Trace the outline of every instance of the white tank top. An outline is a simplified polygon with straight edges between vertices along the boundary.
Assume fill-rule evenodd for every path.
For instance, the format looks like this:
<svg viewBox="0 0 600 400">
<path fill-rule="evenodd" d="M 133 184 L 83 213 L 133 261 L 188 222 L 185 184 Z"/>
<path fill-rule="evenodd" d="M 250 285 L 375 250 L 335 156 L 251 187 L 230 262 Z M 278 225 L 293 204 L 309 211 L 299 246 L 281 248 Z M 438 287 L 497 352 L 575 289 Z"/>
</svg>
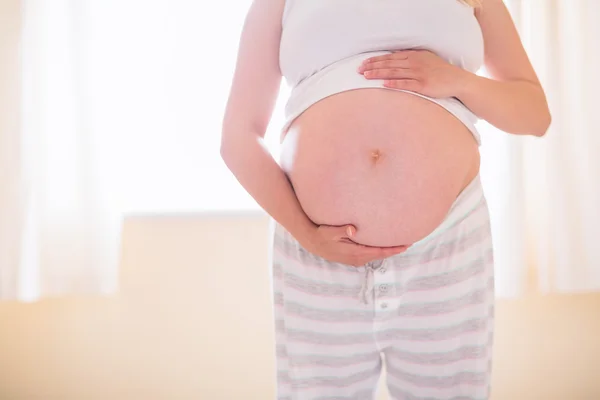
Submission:
<svg viewBox="0 0 600 400">
<path fill-rule="evenodd" d="M 437 54 L 453 64 L 473 72 L 477 71 L 483 63 L 484 49 L 482 33 L 472 8 L 456 0 L 286 0 L 282 22 L 283 28 L 280 46 L 280 67 L 284 78 L 292 90 L 285 106 L 284 130 L 303 112 L 314 103 L 336 93 L 359 88 L 383 87 L 381 80 L 369 80 L 357 72 L 360 63 L 367 57 L 404 49 L 427 49 Z M 479 144 L 480 140 L 475 124 L 478 119 L 465 105 L 455 98 L 431 98 L 411 92 L 439 104 L 453 114 L 470 129 Z"/>
</svg>

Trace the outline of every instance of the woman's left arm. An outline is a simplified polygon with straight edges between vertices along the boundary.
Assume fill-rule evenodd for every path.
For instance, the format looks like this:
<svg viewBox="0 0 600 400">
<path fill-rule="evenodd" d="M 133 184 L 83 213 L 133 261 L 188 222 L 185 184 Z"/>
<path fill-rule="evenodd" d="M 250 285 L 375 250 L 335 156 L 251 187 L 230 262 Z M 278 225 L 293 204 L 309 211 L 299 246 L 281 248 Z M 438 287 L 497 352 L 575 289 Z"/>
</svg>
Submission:
<svg viewBox="0 0 600 400">
<path fill-rule="evenodd" d="M 551 116 L 544 91 L 523 46 L 509 11 L 502 0 L 483 0 L 483 6 L 475 11 L 483 33 L 485 48 L 485 68 L 490 78 L 483 77 L 473 74 L 466 74 L 464 83 L 456 96 L 477 115 L 496 127 L 508 133 L 541 136 L 545 134 L 551 122 Z"/>
<path fill-rule="evenodd" d="M 405 50 L 365 59 L 358 71 L 368 79 L 383 79 L 386 87 L 412 91 L 436 98 L 456 97 L 480 118 L 501 130 L 510 134 L 544 136 L 552 120 L 545 94 L 523 46 L 509 11 L 502 0 L 482 0 L 483 6 L 476 10 L 476 16 L 483 32 L 485 48 L 484 66 L 489 77 L 484 77 L 450 64 L 432 52 L 424 50 Z"/>
</svg>

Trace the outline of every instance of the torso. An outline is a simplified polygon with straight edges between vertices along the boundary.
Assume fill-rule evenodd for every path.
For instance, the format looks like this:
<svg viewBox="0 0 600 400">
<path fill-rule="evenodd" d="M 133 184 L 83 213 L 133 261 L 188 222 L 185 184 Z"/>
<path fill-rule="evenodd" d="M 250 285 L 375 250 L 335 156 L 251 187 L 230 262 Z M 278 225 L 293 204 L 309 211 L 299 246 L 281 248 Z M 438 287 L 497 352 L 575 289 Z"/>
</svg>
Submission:
<svg viewBox="0 0 600 400">
<path fill-rule="evenodd" d="M 307 215 L 317 224 L 334 225 L 355 224 L 357 231 L 356 242 L 370 245 L 389 246 L 414 243 L 427 235 L 442 221 L 457 195 L 477 174 L 479 166 L 479 151 L 472 135 L 460 122 L 437 105 L 409 94 L 378 89 L 363 89 L 337 94 L 314 105 L 293 123 L 283 142 L 281 156 L 281 165 L 286 172 Z"/>
<path fill-rule="evenodd" d="M 356 242 L 380 246 L 411 244 L 425 237 L 441 223 L 460 191 L 475 177 L 479 169 L 478 145 L 472 133 L 462 122 L 440 105 L 412 94 L 380 88 L 355 87 L 350 90 L 339 91 L 314 102 L 291 121 L 282 142 L 281 165 L 288 176 L 305 213 L 317 224 L 333 225 L 354 224 L 357 228 Z M 352 55 L 351 51 L 360 52 L 390 50 L 391 41 L 385 49 L 374 47 L 376 43 L 387 41 L 380 35 L 389 34 L 371 21 L 366 21 L 365 34 L 372 42 L 357 40 L 367 47 L 358 49 L 347 48 L 348 54 L 334 54 L 331 60 L 322 58 L 332 53 L 311 54 L 305 39 L 294 38 L 310 15 L 318 25 L 310 27 L 312 32 L 319 31 L 319 16 L 327 12 L 327 5 L 317 6 L 316 0 L 292 0 L 297 4 L 308 2 L 321 13 L 309 12 L 299 6 L 298 15 L 293 15 L 294 7 L 288 13 L 293 29 L 282 40 L 288 51 L 297 43 L 298 57 L 309 57 L 304 70 L 294 65 L 288 53 L 281 66 L 293 84 L 310 85 L 311 70 L 320 64 L 322 68 Z M 357 27 L 353 21 L 346 25 L 343 15 L 338 18 L 339 28 L 333 33 L 326 30 L 320 39 L 326 48 L 328 39 L 333 43 Z M 456 0 L 401 0 L 380 0 L 387 15 L 399 4 L 428 4 L 430 8 Z M 343 7 L 344 1 L 348 2 L 348 19 L 357 19 L 351 8 L 364 6 L 364 0 L 328 0 L 337 7 Z M 456 51 L 445 54 L 446 59 L 459 58 L 472 68 L 480 61 L 465 59 Z M 446 22 L 448 26 L 463 24 L 467 21 L 464 8 L 457 8 L 460 18 Z M 395 48 L 411 47 L 405 39 L 399 36 Z M 449 9 L 464 6 L 452 4 Z M 436 52 L 442 54 L 447 45 Z M 326 80 L 318 78 L 327 87 Z"/>
</svg>

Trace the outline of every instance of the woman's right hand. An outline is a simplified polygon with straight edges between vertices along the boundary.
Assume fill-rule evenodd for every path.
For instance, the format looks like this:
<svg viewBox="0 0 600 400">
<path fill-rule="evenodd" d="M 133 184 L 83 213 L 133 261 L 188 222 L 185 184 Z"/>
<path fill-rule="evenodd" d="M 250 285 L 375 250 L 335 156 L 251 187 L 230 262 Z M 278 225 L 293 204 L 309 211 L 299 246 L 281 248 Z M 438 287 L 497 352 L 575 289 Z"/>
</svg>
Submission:
<svg viewBox="0 0 600 400">
<path fill-rule="evenodd" d="M 382 259 L 405 252 L 409 246 L 383 247 L 366 246 L 355 242 L 350 239 L 356 234 L 356 229 L 353 225 L 339 226 L 333 226 L 321 225 L 316 227 L 309 237 L 301 243 L 308 251 L 329 261 L 336 262 L 357 267 L 363 266 L 369 262 Z"/>
</svg>

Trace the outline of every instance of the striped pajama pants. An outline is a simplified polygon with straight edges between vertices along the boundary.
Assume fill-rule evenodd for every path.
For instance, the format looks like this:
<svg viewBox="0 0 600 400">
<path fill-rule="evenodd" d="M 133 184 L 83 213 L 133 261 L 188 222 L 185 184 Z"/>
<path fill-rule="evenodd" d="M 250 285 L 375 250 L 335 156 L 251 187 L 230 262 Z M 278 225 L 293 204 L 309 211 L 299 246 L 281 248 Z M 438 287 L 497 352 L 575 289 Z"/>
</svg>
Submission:
<svg viewBox="0 0 600 400">
<path fill-rule="evenodd" d="M 280 225 L 273 221 L 272 280 L 276 337 L 277 400 L 374 400 L 382 368 L 385 363 L 387 389 L 392 400 L 471 400 L 488 399 L 489 394 L 493 338 L 494 294 L 493 254 L 488 210 L 479 175 L 458 196 L 444 221 L 428 236 L 415 244 L 404 253 L 358 267 L 331 262 L 308 252 Z"/>
</svg>

